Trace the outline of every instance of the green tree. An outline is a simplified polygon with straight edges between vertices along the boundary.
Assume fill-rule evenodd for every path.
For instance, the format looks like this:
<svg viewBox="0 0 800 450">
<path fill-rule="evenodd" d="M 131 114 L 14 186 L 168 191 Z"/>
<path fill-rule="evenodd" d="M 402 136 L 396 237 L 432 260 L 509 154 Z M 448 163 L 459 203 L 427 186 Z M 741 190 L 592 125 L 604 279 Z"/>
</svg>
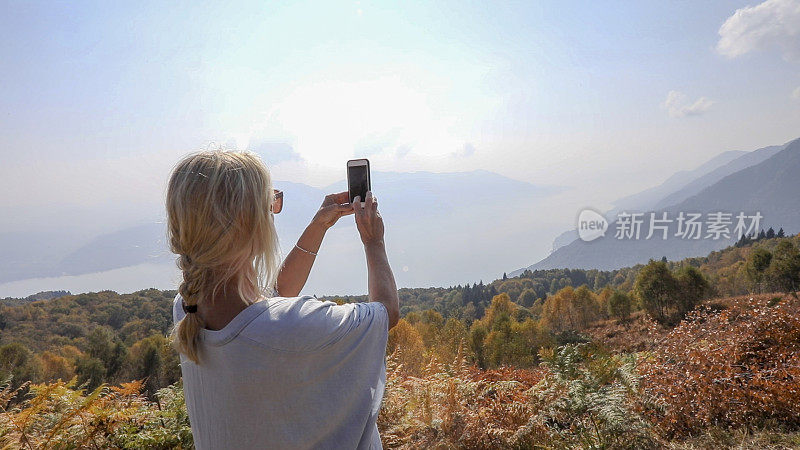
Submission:
<svg viewBox="0 0 800 450">
<path fill-rule="evenodd" d="M 114 345 L 110 354 L 110 358 L 105 362 L 107 371 L 107 377 L 114 377 L 119 374 L 123 367 L 128 355 L 128 349 L 121 341 L 117 340 Z"/>
<path fill-rule="evenodd" d="M 627 320 L 629 317 L 631 312 L 632 306 L 630 297 L 624 293 L 616 290 L 608 299 L 608 315 L 623 321 Z"/>
<path fill-rule="evenodd" d="M 92 391 L 104 382 L 106 373 L 105 367 L 102 361 L 97 358 L 89 356 L 85 356 L 76 360 L 76 372 L 78 375 L 78 384 L 83 385 L 85 384 L 87 390 Z"/>
<path fill-rule="evenodd" d="M 711 287 L 705 276 L 696 268 L 692 266 L 686 266 L 679 271 L 677 275 L 677 281 L 679 285 L 680 294 L 678 295 L 677 302 L 678 313 L 681 319 L 698 304 L 710 294 Z"/>
<path fill-rule="evenodd" d="M 750 252 L 744 269 L 747 277 L 752 287 L 752 291 L 759 292 L 761 291 L 762 283 L 766 271 L 769 267 L 773 256 L 769 251 L 763 248 L 755 248 Z"/>
<path fill-rule="evenodd" d="M 5 378 L 12 376 L 12 386 L 16 387 L 27 381 L 35 381 L 37 370 L 36 363 L 30 350 L 24 345 L 20 343 L 10 343 L 0 347 L 0 377 Z"/>
<path fill-rule="evenodd" d="M 522 284 L 519 279 L 509 279 L 499 284 L 498 291 L 501 293 L 507 293 L 510 300 L 519 302 L 518 298 L 521 293 L 523 289 Z"/>
<path fill-rule="evenodd" d="M 608 278 L 605 272 L 599 272 L 595 278 L 594 285 L 593 283 L 593 288 L 595 291 L 599 291 L 608 286 Z"/>
<path fill-rule="evenodd" d="M 523 290 L 518 299 L 518 303 L 527 308 L 531 307 L 534 303 L 538 297 L 534 289 L 530 288 L 525 288 L 527 289 Z"/>
<path fill-rule="evenodd" d="M 677 299 L 679 288 L 678 282 L 674 277 L 664 262 L 651 260 L 646 266 L 641 269 L 634 283 L 634 290 L 642 306 L 651 317 L 662 323 L 669 323 L 671 319 L 671 310 L 677 308 Z"/>
<path fill-rule="evenodd" d="M 550 285 L 548 293 L 553 294 L 555 294 L 559 289 L 559 284 L 557 279 L 553 278 L 550 283 Z"/>
<path fill-rule="evenodd" d="M 484 348 L 487 361 L 490 367 L 496 367 L 502 364 L 510 364 L 512 359 L 511 349 L 511 344 L 513 337 L 513 333 L 512 326 L 514 322 L 509 314 L 503 314 L 495 317 L 494 321 L 491 325 L 491 329 L 486 338 L 484 344 Z"/>
<path fill-rule="evenodd" d="M 523 321 L 512 324 L 512 340 L 510 344 L 510 362 L 515 365 L 520 366 L 533 366 L 540 360 L 538 355 L 541 348 L 552 347 L 554 344 L 550 331 L 540 325 L 539 321 L 528 318 Z"/>
<path fill-rule="evenodd" d="M 800 252 L 791 241 L 787 240 L 780 242 L 775 249 L 768 272 L 771 280 L 779 290 L 787 293 L 791 293 L 797 298 L 797 291 L 800 287 Z"/>
<path fill-rule="evenodd" d="M 165 336 L 161 335 L 154 335 L 137 342 L 130 348 L 125 366 L 125 379 L 144 380 L 144 391 L 152 398 L 156 391 L 179 380 L 180 376 L 179 361 L 176 353 L 171 347 Z"/>
<path fill-rule="evenodd" d="M 468 326 L 475 321 L 477 315 L 477 311 L 474 303 L 468 303 L 461 312 L 461 318 Z"/>
<path fill-rule="evenodd" d="M 477 319 L 471 326 L 469 338 L 469 346 L 475 358 L 475 363 L 482 369 L 487 369 L 484 347 L 484 342 L 488 333 L 485 326 Z"/>
</svg>

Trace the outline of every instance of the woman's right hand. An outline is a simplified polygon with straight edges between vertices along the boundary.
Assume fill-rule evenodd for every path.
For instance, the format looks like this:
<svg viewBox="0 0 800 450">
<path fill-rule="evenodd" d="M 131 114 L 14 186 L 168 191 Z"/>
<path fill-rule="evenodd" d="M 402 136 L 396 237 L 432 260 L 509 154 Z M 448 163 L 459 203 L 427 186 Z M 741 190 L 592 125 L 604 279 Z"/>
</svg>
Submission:
<svg viewBox="0 0 800 450">
<path fill-rule="evenodd" d="M 384 226 L 382 218 L 377 208 L 377 199 L 373 196 L 371 191 L 368 190 L 365 201 L 361 201 L 360 196 L 356 196 L 353 201 L 353 206 L 356 224 L 364 247 L 377 244 L 383 246 Z"/>
<path fill-rule="evenodd" d="M 398 323 L 400 315 L 399 308 L 399 300 L 396 283 L 389 263 L 383 239 L 384 231 L 384 226 L 382 218 L 377 208 L 377 199 L 368 191 L 364 202 L 357 195 L 353 201 L 355 219 L 364 247 L 367 262 L 368 276 L 368 287 L 370 302 L 381 302 L 386 308 L 388 315 L 388 329 L 392 328 Z"/>
</svg>

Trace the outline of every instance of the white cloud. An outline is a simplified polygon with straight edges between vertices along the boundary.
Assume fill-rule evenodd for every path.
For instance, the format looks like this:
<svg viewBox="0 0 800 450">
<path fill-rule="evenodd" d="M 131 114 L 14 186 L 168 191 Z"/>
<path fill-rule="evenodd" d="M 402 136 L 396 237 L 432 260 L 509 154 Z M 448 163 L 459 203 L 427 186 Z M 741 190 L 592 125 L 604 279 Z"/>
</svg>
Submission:
<svg viewBox="0 0 800 450">
<path fill-rule="evenodd" d="M 686 95 L 678 91 L 673 90 L 669 92 L 662 106 L 666 109 L 671 117 L 681 117 L 701 115 L 709 110 L 715 102 L 705 97 L 700 97 L 693 102 L 689 101 Z"/>
<path fill-rule="evenodd" d="M 792 98 L 795 100 L 800 100 L 800 87 L 798 87 L 794 89 L 792 93 Z"/>
<path fill-rule="evenodd" d="M 787 61 L 800 61 L 800 0 L 768 0 L 755 6 L 748 6 L 736 10 L 733 15 L 728 18 L 719 29 L 720 38 L 717 44 L 717 51 L 723 55 L 733 58 L 755 50 L 771 48 L 777 48 Z"/>
</svg>

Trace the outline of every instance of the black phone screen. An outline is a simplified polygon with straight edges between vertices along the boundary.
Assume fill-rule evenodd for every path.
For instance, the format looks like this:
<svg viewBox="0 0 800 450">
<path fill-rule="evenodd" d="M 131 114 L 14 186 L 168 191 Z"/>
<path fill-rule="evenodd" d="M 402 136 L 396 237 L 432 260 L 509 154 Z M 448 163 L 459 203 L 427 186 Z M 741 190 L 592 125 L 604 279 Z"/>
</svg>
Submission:
<svg viewBox="0 0 800 450">
<path fill-rule="evenodd" d="M 364 165 L 359 166 L 352 166 L 348 167 L 348 179 L 350 200 L 351 204 L 356 196 L 360 196 L 360 202 L 365 200 L 367 191 L 370 190 L 368 172 L 368 166 Z"/>
</svg>

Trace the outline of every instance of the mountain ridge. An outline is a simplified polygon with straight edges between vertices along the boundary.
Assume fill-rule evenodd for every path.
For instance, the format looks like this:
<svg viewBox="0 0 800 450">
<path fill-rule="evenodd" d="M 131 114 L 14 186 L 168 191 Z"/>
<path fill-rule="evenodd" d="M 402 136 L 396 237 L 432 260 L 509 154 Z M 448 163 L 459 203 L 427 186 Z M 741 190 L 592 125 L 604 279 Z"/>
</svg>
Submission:
<svg viewBox="0 0 800 450">
<path fill-rule="evenodd" d="M 752 213 L 759 212 L 764 215 L 759 228 L 782 228 L 789 234 L 800 232 L 800 178 L 795 174 L 800 173 L 800 137 L 783 145 L 779 151 L 761 162 L 724 176 L 720 180 L 683 200 L 657 212 L 667 212 L 669 217 L 675 218 L 679 212 L 723 212 L 735 215 L 739 212 Z M 674 235 L 665 240 L 658 239 L 652 240 L 614 239 L 613 233 L 617 222 L 610 221 L 606 237 L 591 242 L 575 241 L 558 249 L 537 263 L 509 272 L 513 276 L 525 270 L 571 268 L 610 270 L 665 257 L 669 259 L 679 259 L 699 255 L 723 248 L 735 241 L 735 237 L 717 240 L 703 239 L 694 240 L 676 239 Z M 642 235 L 647 235 L 649 227 L 642 226 Z M 773 147 L 764 147 L 770 151 L 774 151 Z"/>
</svg>

